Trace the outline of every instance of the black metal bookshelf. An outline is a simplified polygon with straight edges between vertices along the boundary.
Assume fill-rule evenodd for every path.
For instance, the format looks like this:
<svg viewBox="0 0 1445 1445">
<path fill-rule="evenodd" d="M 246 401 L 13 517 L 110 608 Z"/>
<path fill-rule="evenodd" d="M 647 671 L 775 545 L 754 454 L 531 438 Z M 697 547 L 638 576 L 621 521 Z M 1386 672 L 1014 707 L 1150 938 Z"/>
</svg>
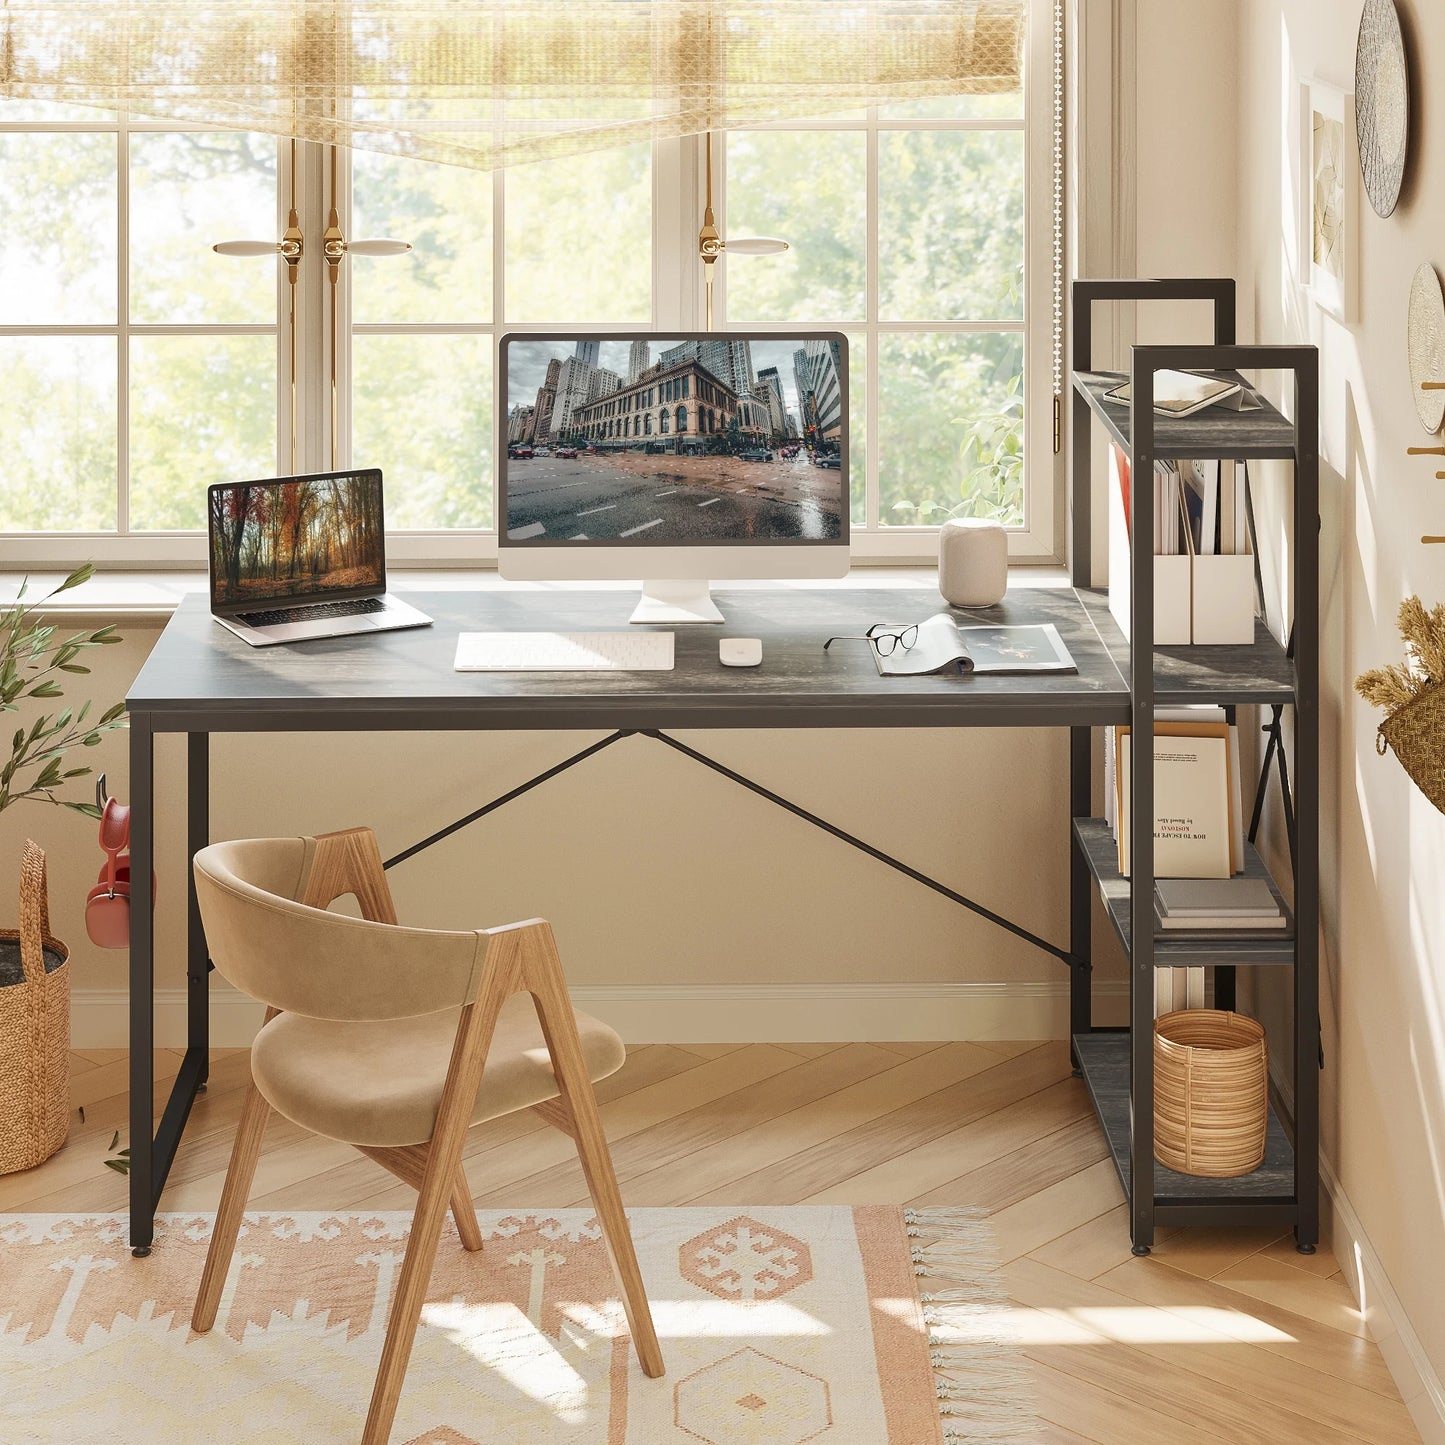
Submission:
<svg viewBox="0 0 1445 1445">
<path fill-rule="evenodd" d="M 1132 879 L 1120 876 L 1113 834 L 1091 811 L 1092 728 L 1071 727 L 1071 1029 L 1073 1062 L 1087 1084 L 1128 1200 L 1134 1253 L 1148 1253 L 1158 1226 L 1268 1225 L 1293 1228 L 1298 1249 L 1312 1254 L 1318 1240 L 1318 632 L 1318 356 L 1314 347 L 1236 345 L 1234 281 L 1212 279 L 1088 280 L 1074 282 L 1072 312 L 1071 575 L 1074 584 L 1129 685 L 1130 725 L 1136 737 L 1152 733 L 1155 707 L 1202 703 L 1293 708 L 1296 759 L 1292 795 L 1293 896 L 1284 931 L 1162 933 L 1154 923 L 1153 752 L 1132 749 L 1129 804 Z M 1237 646 L 1155 647 L 1153 640 L 1153 558 L 1145 547 L 1131 550 L 1130 638 L 1127 642 L 1093 583 L 1091 561 L 1092 438 L 1095 421 L 1128 456 L 1134 478 L 1149 478 L 1157 458 L 1286 459 L 1294 461 L 1292 588 L 1293 644 L 1288 650 L 1259 622 L 1254 642 Z M 1264 1162 L 1252 1173 L 1227 1180 L 1177 1174 L 1154 1160 L 1153 1029 L 1156 967 L 1211 968 L 1217 1005 L 1233 1006 L 1236 968 L 1260 966 L 1292 970 L 1294 1083 L 1290 1128 L 1271 1105 Z M 1092 313 L 1096 302 L 1205 301 L 1213 306 L 1213 344 L 1134 347 L 1129 375 L 1093 370 Z M 1265 402 L 1243 413 L 1213 408 L 1183 419 L 1155 416 L 1154 375 L 1164 369 L 1214 372 L 1243 382 L 1243 372 L 1285 371 L 1294 379 L 1291 417 Z M 1091 909 L 1098 892 L 1129 961 L 1129 1023 L 1126 1029 L 1095 1027 L 1092 1016 Z M 1153 532 L 1153 488 L 1131 487 L 1130 536 L 1149 538 Z M 1245 872 L 1267 878 L 1278 901 L 1286 902 L 1250 841 Z M 1130 402 L 1120 405 L 1105 394 L 1128 381 Z"/>
</svg>

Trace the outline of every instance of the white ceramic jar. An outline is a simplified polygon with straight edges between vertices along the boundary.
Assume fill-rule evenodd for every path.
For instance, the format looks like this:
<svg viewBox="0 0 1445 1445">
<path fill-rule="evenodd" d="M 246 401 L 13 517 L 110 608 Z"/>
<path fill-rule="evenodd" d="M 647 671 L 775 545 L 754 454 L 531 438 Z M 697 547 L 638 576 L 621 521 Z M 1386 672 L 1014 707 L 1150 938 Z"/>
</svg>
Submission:
<svg viewBox="0 0 1445 1445">
<path fill-rule="evenodd" d="M 939 591 L 951 605 L 965 607 L 991 606 L 1002 600 L 1007 589 L 1008 573 L 1008 550 L 1006 529 L 993 520 L 966 518 L 948 520 L 942 524 L 939 534 Z"/>
</svg>

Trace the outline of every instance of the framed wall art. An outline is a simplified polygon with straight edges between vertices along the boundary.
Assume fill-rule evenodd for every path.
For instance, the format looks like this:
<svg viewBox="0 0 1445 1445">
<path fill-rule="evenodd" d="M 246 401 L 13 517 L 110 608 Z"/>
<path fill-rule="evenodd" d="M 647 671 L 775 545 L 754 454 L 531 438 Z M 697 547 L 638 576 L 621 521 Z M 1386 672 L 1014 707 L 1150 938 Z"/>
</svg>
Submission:
<svg viewBox="0 0 1445 1445">
<path fill-rule="evenodd" d="M 1321 310 L 1348 324 L 1357 319 L 1359 224 L 1359 185 L 1353 98 L 1335 87 L 1313 79 L 1300 86 L 1300 278 Z"/>
</svg>

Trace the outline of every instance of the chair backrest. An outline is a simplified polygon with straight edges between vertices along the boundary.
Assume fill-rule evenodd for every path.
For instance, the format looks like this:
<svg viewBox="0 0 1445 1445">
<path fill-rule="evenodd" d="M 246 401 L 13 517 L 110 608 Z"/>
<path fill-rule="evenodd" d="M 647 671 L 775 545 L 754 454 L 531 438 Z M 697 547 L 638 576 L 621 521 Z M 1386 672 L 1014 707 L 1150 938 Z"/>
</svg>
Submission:
<svg viewBox="0 0 1445 1445">
<path fill-rule="evenodd" d="M 487 934 L 398 927 L 371 830 L 359 829 L 313 838 L 249 839 L 213 844 L 197 852 L 194 862 L 197 896 L 210 956 L 220 974 L 242 991 L 281 1011 L 328 1019 L 358 1021 L 408 1017 L 463 1005 L 475 998 L 487 949 Z M 331 902 L 346 892 L 355 892 L 367 917 L 359 919 L 325 911 Z"/>
</svg>

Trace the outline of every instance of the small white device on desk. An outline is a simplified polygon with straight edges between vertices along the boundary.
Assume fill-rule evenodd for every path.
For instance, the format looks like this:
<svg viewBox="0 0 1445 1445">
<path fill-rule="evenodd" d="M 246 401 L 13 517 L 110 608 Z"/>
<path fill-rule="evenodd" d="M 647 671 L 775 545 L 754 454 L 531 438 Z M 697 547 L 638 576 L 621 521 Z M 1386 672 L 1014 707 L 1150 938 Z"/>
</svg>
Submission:
<svg viewBox="0 0 1445 1445">
<path fill-rule="evenodd" d="M 674 666 L 674 635 L 669 632 L 498 632 L 466 632 L 459 634 L 454 669 L 460 671 L 619 671 L 672 670 Z"/>
</svg>

